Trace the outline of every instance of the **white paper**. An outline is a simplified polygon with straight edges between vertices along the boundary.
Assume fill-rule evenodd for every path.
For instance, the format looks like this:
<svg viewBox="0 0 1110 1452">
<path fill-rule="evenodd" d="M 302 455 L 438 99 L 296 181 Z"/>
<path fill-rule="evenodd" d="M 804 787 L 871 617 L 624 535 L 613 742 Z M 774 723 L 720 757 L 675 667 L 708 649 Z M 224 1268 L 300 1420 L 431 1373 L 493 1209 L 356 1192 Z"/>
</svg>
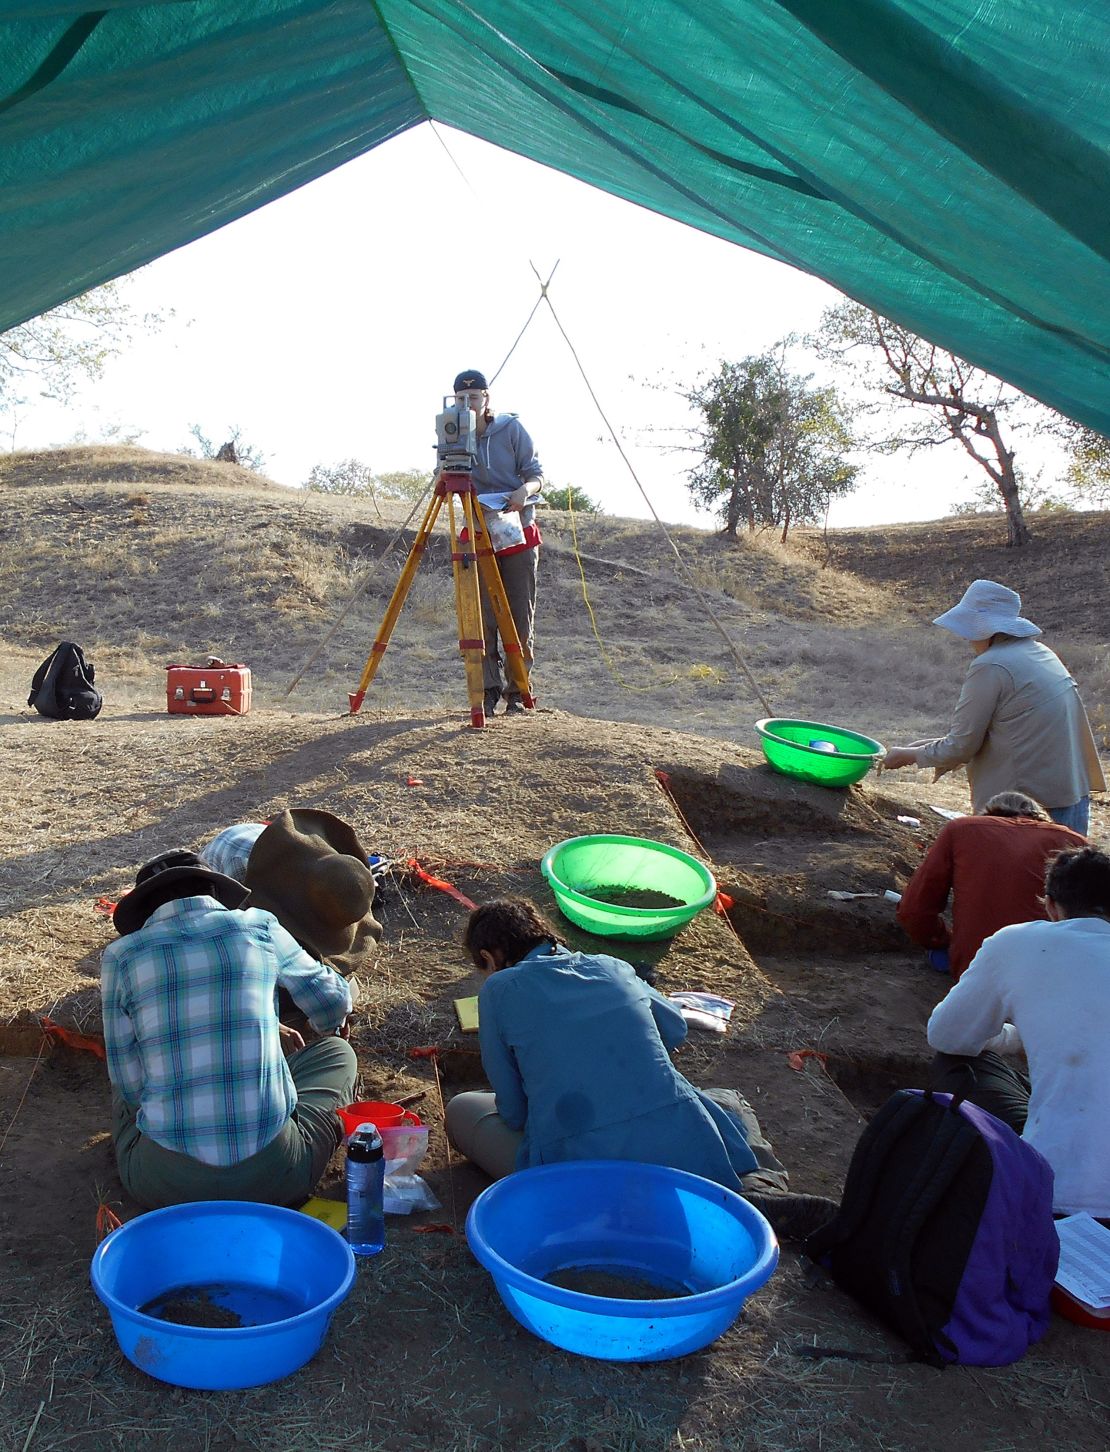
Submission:
<svg viewBox="0 0 1110 1452">
<path fill-rule="evenodd" d="M 1087 1212 L 1079 1212 L 1059 1220 L 1056 1224 L 1060 1245 L 1060 1260 L 1055 1282 L 1073 1296 L 1095 1310 L 1110 1309 L 1110 1231 Z"/>
<path fill-rule="evenodd" d="M 952 820 L 961 818 L 968 814 L 962 812 L 931 804 L 930 808 L 934 813 L 946 819 Z"/>
</svg>

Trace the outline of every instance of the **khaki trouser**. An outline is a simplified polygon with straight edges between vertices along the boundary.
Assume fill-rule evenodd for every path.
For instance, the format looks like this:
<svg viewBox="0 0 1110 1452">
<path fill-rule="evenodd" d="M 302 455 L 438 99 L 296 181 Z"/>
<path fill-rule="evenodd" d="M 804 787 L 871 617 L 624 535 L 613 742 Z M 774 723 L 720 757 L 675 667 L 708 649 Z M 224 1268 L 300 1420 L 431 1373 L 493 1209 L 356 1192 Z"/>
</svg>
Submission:
<svg viewBox="0 0 1110 1452">
<path fill-rule="evenodd" d="M 117 1093 L 113 1094 L 113 1136 L 120 1179 L 129 1195 L 148 1210 L 191 1201 L 241 1200 L 282 1205 L 296 1205 L 309 1197 L 343 1135 L 336 1109 L 353 1101 L 358 1062 L 349 1044 L 338 1037 L 321 1038 L 290 1058 L 289 1066 L 299 1100 L 288 1123 L 268 1145 L 246 1160 L 227 1166 L 210 1165 L 162 1146 L 138 1129 L 135 1110 Z"/>
<path fill-rule="evenodd" d="M 539 548 L 533 548 L 497 558 L 496 561 L 508 599 L 510 610 L 521 644 L 524 663 L 530 673 L 533 662 L 534 630 Z M 506 685 L 495 614 L 486 591 L 482 588 L 481 599 L 485 648 L 484 667 L 484 686 L 486 690 L 504 691 Z M 509 676 L 508 688 L 509 695 L 520 694 Z"/>
<path fill-rule="evenodd" d="M 467 1092 L 454 1096 L 446 1106 L 445 1125 L 448 1139 L 455 1148 L 493 1178 L 498 1179 L 514 1172 L 523 1134 L 508 1127 L 496 1111 L 495 1094 L 488 1092 Z M 701 1091 L 739 1120 L 758 1167 L 741 1177 L 741 1184 L 746 1191 L 787 1191 L 788 1174 L 764 1136 L 754 1111 L 743 1096 L 734 1090 L 709 1089 Z"/>
</svg>

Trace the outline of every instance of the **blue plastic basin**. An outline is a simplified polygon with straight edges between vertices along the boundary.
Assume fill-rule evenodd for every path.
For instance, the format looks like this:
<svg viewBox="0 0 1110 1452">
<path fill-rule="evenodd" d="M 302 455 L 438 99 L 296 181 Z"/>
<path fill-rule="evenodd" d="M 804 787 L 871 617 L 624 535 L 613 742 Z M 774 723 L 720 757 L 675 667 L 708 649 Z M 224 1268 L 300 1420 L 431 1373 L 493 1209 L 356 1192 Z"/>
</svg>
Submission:
<svg viewBox="0 0 1110 1452">
<path fill-rule="evenodd" d="M 473 1203 L 465 1229 L 472 1252 L 489 1272 L 509 1312 L 529 1331 L 563 1349 L 599 1359 L 642 1362 L 674 1358 L 702 1348 L 720 1336 L 736 1319 L 747 1297 L 768 1280 L 778 1261 L 778 1244 L 766 1219 L 737 1194 L 699 1176 L 665 1167 L 626 1161 L 577 1161 L 522 1170 L 490 1186 Z M 544 1278 L 570 1269 L 599 1271 L 689 1294 L 665 1299 L 611 1299 L 553 1286 Z"/>
<path fill-rule="evenodd" d="M 343 1236 L 316 1219 L 285 1208 L 231 1201 L 186 1204 L 147 1213 L 110 1234 L 93 1255 L 91 1275 L 94 1291 L 107 1308 L 122 1352 L 136 1367 L 161 1380 L 184 1387 L 213 1390 L 240 1389 L 281 1379 L 308 1361 L 322 1345 L 333 1311 L 350 1292 L 355 1272 L 355 1259 Z M 203 1292 L 210 1301 L 239 1315 L 243 1325 L 232 1328 L 178 1325 L 139 1310 L 181 1292 Z"/>
</svg>

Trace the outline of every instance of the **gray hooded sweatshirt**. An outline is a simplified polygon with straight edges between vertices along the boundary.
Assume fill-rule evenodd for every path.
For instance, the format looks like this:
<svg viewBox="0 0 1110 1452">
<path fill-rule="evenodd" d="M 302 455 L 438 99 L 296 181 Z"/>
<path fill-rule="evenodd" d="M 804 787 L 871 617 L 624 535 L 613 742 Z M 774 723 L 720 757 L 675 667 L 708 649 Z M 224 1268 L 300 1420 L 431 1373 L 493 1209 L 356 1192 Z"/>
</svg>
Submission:
<svg viewBox="0 0 1110 1452">
<path fill-rule="evenodd" d="M 530 503 L 519 513 L 504 514 L 510 495 L 523 484 L 536 485 L 534 492 L 538 494 L 543 471 L 532 440 L 514 413 L 497 414 L 478 442 L 478 459 L 473 474 L 478 499 L 486 512 L 487 522 L 498 553 L 502 553 L 508 544 L 510 553 L 519 548 L 531 548 L 540 542 L 534 525 L 535 507 Z"/>
</svg>

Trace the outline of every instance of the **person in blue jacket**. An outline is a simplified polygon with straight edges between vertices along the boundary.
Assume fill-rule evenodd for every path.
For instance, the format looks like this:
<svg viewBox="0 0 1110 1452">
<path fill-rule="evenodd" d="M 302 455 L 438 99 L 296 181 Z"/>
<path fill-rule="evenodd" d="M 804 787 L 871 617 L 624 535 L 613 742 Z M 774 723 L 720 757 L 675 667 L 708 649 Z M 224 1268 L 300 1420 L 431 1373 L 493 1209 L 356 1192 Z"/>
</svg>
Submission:
<svg viewBox="0 0 1110 1452">
<path fill-rule="evenodd" d="M 446 1107 L 446 1129 L 452 1144 L 494 1178 L 539 1164 L 580 1159 L 631 1159 L 693 1172 L 746 1196 L 783 1236 L 803 1237 L 835 1213 L 833 1201 L 786 1193 L 787 1175 L 763 1135 L 751 1106 L 736 1091 L 699 1091 L 675 1067 L 669 1055 L 686 1037 L 687 1025 L 678 1007 L 641 979 L 627 962 L 606 955 L 572 952 L 559 941 L 551 925 L 524 899 L 487 902 L 470 914 L 462 944 L 476 966 L 490 973 L 479 994 L 479 1027 L 482 1062 L 494 1092 L 457 1094 Z"/>
<path fill-rule="evenodd" d="M 476 369 L 458 373 L 453 384 L 456 397 L 467 402 L 476 415 L 478 445 L 473 479 L 522 649 L 524 662 L 530 674 L 533 660 L 539 548 L 542 542 L 535 516 L 535 502 L 543 486 L 542 468 L 532 440 L 515 413 L 493 414 L 485 375 Z M 526 709 L 520 693 L 511 683 L 507 692 L 497 621 L 484 588 L 482 592 L 483 631 L 485 643 L 484 678 L 486 715 L 492 716 L 504 694 L 506 698 L 506 714 L 521 714 Z"/>
</svg>

